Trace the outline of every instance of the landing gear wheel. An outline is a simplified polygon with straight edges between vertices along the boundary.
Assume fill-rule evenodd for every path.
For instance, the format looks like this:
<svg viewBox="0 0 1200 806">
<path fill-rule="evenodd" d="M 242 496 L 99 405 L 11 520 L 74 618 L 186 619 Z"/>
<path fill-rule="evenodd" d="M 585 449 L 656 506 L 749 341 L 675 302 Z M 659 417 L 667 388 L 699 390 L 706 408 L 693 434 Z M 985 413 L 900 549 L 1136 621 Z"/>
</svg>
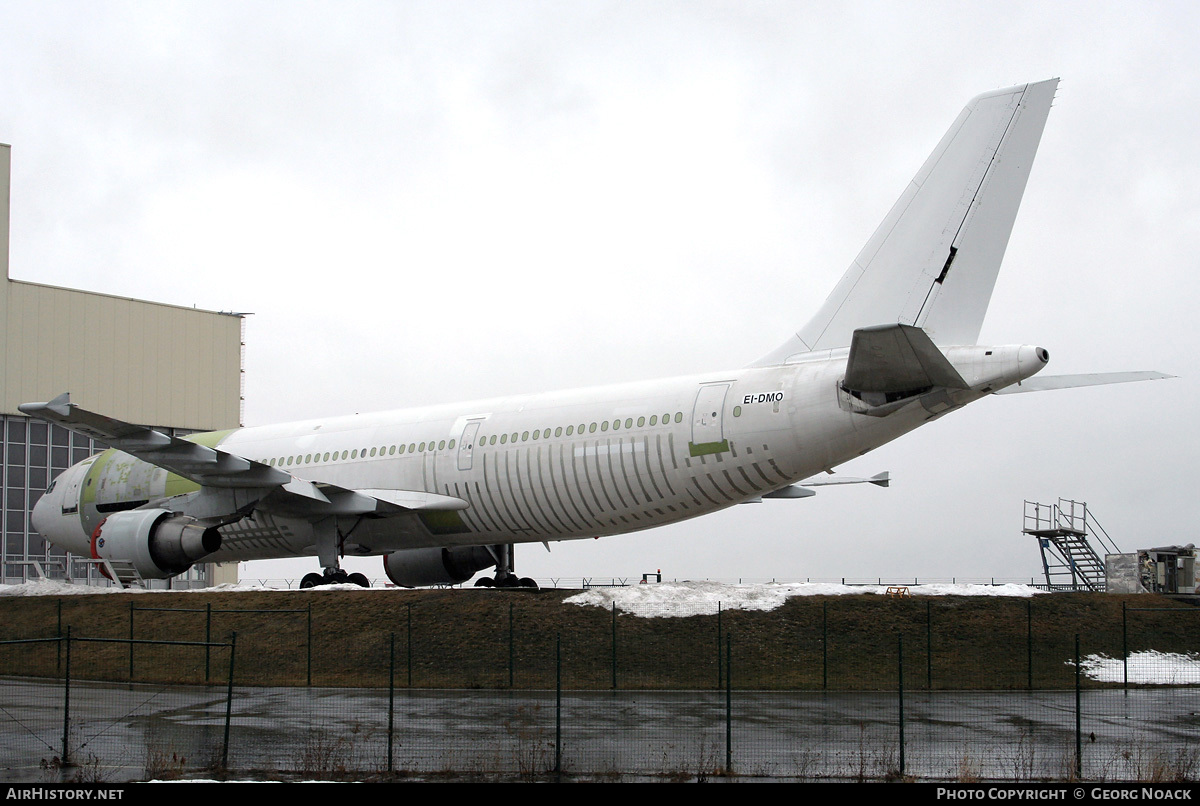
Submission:
<svg viewBox="0 0 1200 806">
<path fill-rule="evenodd" d="M 536 589 L 539 587 L 534 579 L 525 577 L 527 578 L 520 578 L 518 582 L 518 587 L 525 588 Z"/>
<path fill-rule="evenodd" d="M 366 588 L 370 588 L 370 583 L 367 577 L 361 573 L 351 573 L 346 577 L 346 582 Z"/>
<path fill-rule="evenodd" d="M 300 589 L 307 589 L 317 587 L 324 583 L 324 578 L 321 574 L 313 573 L 309 573 L 304 576 L 300 583 Z"/>
<path fill-rule="evenodd" d="M 483 577 L 475 581 L 474 586 L 476 587 L 489 588 L 494 587 L 494 580 L 490 577 Z"/>
</svg>

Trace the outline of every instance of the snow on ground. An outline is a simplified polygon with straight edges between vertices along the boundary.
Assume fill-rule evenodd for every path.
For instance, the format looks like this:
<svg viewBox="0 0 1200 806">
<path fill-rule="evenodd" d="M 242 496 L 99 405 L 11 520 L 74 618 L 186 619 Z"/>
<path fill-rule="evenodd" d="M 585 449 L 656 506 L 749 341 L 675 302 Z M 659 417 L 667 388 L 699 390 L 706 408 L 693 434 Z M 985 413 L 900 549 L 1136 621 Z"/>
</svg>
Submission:
<svg viewBox="0 0 1200 806">
<path fill-rule="evenodd" d="M 889 585 L 847 585 L 835 583 L 758 583 L 736 584 L 711 581 L 680 581 L 674 582 L 614 587 L 593 588 L 564 600 L 573 604 L 610 608 L 614 605 L 624 612 L 647 617 L 677 617 L 717 613 L 718 609 L 770 610 L 781 606 L 789 596 L 866 594 L 884 595 Z M 92 586 L 49 580 L 37 580 L 18 585 L 0 585 L 0 596 L 56 596 L 132 592 L 136 593 L 185 592 L 197 593 L 235 591 L 298 590 L 297 583 L 280 580 L 244 580 L 238 583 L 203 588 L 168 591 Z M 1044 592 L 1028 586 L 1017 584 L 966 584 L 931 583 L 906 586 L 911 595 L 946 595 L 1027 597 Z M 322 586 L 311 590 L 364 590 L 356 585 Z M 372 587 L 378 591 L 395 590 L 389 587 Z"/>
<path fill-rule="evenodd" d="M 1200 683 L 1200 655 L 1195 654 L 1165 653 L 1152 650 L 1131 653 L 1128 660 L 1129 683 L 1136 684 L 1176 685 Z M 1081 661 L 1084 674 L 1090 679 L 1103 682 L 1124 682 L 1124 666 L 1121 659 L 1098 655 L 1092 655 Z"/>
<path fill-rule="evenodd" d="M 845 585 L 834 583 L 770 583 L 739 585 L 709 581 L 693 582 L 686 581 L 607 588 L 594 588 L 563 600 L 572 604 L 610 608 L 614 605 L 621 611 L 642 617 L 679 617 L 715 614 L 720 609 L 771 610 L 782 606 L 788 597 L 797 596 L 863 594 L 886 594 L 889 585 Z M 947 595 L 1027 597 L 1043 592 L 1028 586 L 1013 584 L 990 585 L 950 584 L 927 584 L 907 587 L 910 595 Z"/>
</svg>

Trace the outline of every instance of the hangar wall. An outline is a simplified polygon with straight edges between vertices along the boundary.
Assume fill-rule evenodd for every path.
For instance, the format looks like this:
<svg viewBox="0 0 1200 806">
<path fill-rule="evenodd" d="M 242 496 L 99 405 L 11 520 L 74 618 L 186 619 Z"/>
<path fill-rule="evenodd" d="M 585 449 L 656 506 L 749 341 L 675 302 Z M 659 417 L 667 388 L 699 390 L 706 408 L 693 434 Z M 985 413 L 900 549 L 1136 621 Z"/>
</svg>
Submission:
<svg viewBox="0 0 1200 806">
<path fill-rule="evenodd" d="M 3 453 L 3 497 L 0 504 L 2 582 L 17 582 L 34 576 L 31 560 L 75 577 L 96 575 L 47 544 L 28 525 L 28 513 L 50 481 L 64 469 L 106 446 L 18 413 L 19 403 L 48 400 L 67 390 L 76 404 L 117 418 L 178 434 L 238 427 L 242 422 L 243 318 L 239 315 L 163 304 L 9 279 L 11 147 L 0 143 L 0 266 L 5 276 L 0 288 L 0 437 Z M 189 572 L 190 582 L 201 583 L 210 570 Z"/>
</svg>

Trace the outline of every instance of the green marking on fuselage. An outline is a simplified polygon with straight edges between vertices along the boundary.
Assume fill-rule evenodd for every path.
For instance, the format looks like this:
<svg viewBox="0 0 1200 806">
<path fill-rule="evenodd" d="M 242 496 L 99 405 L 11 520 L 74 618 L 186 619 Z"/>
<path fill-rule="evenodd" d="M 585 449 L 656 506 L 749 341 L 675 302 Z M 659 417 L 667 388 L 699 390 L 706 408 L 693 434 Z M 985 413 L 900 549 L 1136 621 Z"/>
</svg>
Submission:
<svg viewBox="0 0 1200 806">
<path fill-rule="evenodd" d="M 723 440 L 719 442 L 701 443 L 699 444 L 688 442 L 690 456 L 695 457 L 704 455 L 717 454 L 730 451 L 728 440 Z"/>
<path fill-rule="evenodd" d="M 194 492 L 201 488 L 200 484 L 173 473 L 168 473 L 165 484 L 165 495 L 169 497 Z M 239 429 L 228 429 L 220 431 L 204 432 L 184 436 L 182 439 L 207 447 L 216 448 L 227 437 Z"/>
<path fill-rule="evenodd" d="M 88 470 L 83 482 L 80 504 L 85 505 L 94 505 L 98 486 L 97 482 L 103 472 L 104 468 L 117 452 L 110 448 L 99 454 Z"/>
<path fill-rule="evenodd" d="M 469 532 L 470 530 L 462 520 L 457 511 L 448 510 L 446 511 L 430 511 L 418 513 L 419 518 L 429 531 L 434 534 L 452 534 Z"/>
<path fill-rule="evenodd" d="M 215 448 L 227 437 L 239 429 L 228 429 L 226 430 L 197 433 L 181 437 L 183 439 L 206 447 Z"/>
</svg>

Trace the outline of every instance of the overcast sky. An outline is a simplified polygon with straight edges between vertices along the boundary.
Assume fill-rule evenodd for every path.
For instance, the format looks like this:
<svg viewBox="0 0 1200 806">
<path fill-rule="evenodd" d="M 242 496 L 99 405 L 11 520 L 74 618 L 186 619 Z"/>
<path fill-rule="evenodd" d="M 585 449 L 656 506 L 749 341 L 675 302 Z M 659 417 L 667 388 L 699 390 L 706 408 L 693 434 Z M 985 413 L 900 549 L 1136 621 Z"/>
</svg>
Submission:
<svg viewBox="0 0 1200 806">
<path fill-rule="evenodd" d="M 820 303 L 967 100 L 982 91 L 1058 76 L 1062 79 L 980 340 L 990 343 L 1032 343 L 1050 350 L 1052 373 L 1155 369 L 1182 376 L 1177 380 L 984 399 L 840 469 L 851 476 L 891 470 L 893 486 L 826 489 L 813 498 L 747 505 L 650 533 L 518 550 L 518 571 L 539 577 L 632 576 L 657 569 L 677 578 L 1030 577 L 1041 572 L 1036 543 L 1021 534 L 1022 500 L 1083 499 L 1124 549 L 1197 541 L 1197 315 L 1200 251 L 1200 53 L 1200 4 L 1180 3 L 426 2 L 0 3 L 0 141 L 12 144 L 11 277 L 209 309 L 253 312 L 247 323 L 246 425 L 740 367 L 778 346 Z"/>
</svg>

